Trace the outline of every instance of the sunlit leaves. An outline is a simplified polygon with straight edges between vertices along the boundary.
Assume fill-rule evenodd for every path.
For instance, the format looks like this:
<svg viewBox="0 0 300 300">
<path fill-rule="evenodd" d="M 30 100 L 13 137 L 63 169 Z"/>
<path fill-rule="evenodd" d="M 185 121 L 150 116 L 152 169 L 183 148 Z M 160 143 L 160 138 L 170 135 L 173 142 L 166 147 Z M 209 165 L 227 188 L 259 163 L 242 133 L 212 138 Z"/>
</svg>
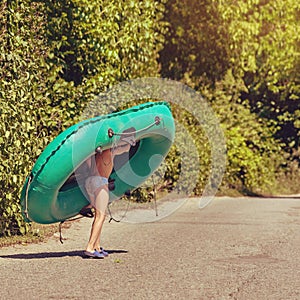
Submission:
<svg viewBox="0 0 300 300">
<path fill-rule="evenodd" d="M 171 24 L 165 47 L 161 54 L 162 74 L 171 78 L 180 80 L 203 93 L 213 104 L 221 119 L 228 141 L 228 169 L 226 181 L 230 182 L 235 177 L 249 187 L 261 185 L 273 177 L 280 166 L 281 158 L 287 159 L 282 153 L 283 141 L 286 145 L 285 150 L 299 157 L 297 148 L 299 144 L 299 116 L 300 76 L 300 21 L 300 4 L 297 0 L 278 1 L 241 0 L 227 1 L 218 0 L 208 1 L 183 0 L 183 1 L 172 0 L 167 3 L 168 11 L 165 19 Z M 295 147 L 294 151 L 289 147 Z"/>
</svg>

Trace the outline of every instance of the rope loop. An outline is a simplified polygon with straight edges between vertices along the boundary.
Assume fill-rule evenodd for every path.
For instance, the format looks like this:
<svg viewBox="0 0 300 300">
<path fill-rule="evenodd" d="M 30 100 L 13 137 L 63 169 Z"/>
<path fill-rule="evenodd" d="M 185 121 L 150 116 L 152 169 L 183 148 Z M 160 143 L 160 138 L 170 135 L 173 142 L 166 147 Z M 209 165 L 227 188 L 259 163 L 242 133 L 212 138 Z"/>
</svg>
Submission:
<svg viewBox="0 0 300 300">
<path fill-rule="evenodd" d="M 29 187 L 31 183 L 33 178 L 32 174 L 30 174 L 28 178 L 25 194 L 25 208 L 24 212 L 27 219 L 29 219 L 28 208 L 28 197 Z"/>
<path fill-rule="evenodd" d="M 108 136 L 111 138 L 116 135 L 117 136 L 131 136 L 131 135 L 139 133 L 147 130 L 155 125 L 158 126 L 161 122 L 162 120 L 163 119 L 158 116 L 155 116 L 154 122 L 147 126 L 139 130 L 137 130 L 129 132 L 124 132 L 120 133 L 118 132 L 114 132 L 112 128 L 109 128 L 108 131 Z"/>
</svg>

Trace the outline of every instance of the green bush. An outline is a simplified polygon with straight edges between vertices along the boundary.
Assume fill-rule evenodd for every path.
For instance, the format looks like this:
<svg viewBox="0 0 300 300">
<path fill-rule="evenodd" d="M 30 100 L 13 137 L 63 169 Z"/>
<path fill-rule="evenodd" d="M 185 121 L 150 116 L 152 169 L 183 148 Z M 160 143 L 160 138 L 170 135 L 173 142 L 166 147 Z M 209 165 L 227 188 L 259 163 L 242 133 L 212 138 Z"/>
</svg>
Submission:
<svg viewBox="0 0 300 300">
<path fill-rule="evenodd" d="M 19 200 L 20 191 L 36 159 L 43 149 L 56 135 L 67 127 L 77 122 L 87 103 L 96 97 L 99 92 L 119 81 L 141 76 L 154 76 L 158 74 L 157 55 L 162 46 L 164 25 L 161 21 L 164 6 L 162 1 L 110 1 L 60 0 L 50 1 L 11 0 L 0 4 L 1 13 L 0 52 L 1 57 L 0 90 L 1 121 L 0 126 L 0 151 L 1 155 L 0 174 L 1 189 L 0 194 L 0 235 L 24 234 L 28 229 L 20 213 Z"/>
<path fill-rule="evenodd" d="M 283 145 L 273 137 L 274 132 L 273 125 L 268 123 L 265 119 L 259 117 L 251 111 L 251 107 L 245 102 L 240 100 L 240 95 L 245 88 L 242 80 L 234 77 L 230 70 L 222 81 L 216 83 L 216 90 L 207 94 L 208 99 L 211 103 L 219 118 L 226 138 L 227 154 L 227 167 L 223 183 L 223 185 L 232 186 L 238 189 L 243 193 L 244 191 L 261 193 L 267 191 L 270 186 L 275 183 L 276 173 L 285 159 L 282 157 Z"/>
<path fill-rule="evenodd" d="M 1 111 L 0 134 L 0 181 L 2 188 L 0 192 L 0 235 L 24 234 L 28 229 L 20 213 L 19 200 L 20 190 L 36 159 L 43 149 L 58 133 L 79 120 L 88 103 L 99 94 L 118 82 L 139 77 L 162 76 L 181 81 L 201 93 L 217 114 L 226 137 L 227 155 L 227 167 L 222 185 L 261 192 L 272 184 L 277 173 L 282 169 L 286 174 L 294 170 L 299 163 L 299 34 L 299 3 L 295 0 L 266 2 L 256 1 L 242 1 L 172 0 L 168 1 L 140 0 L 53 0 L 40 1 L 20 0 L 9 0 L 0 4 L 0 103 Z M 201 195 L 208 182 L 212 161 L 210 153 L 214 148 L 206 134 L 215 130 L 209 119 L 198 122 L 191 112 L 172 104 L 172 110 L 178 125 L 177 139 L 168 156 L 164 174 L 160 179 L 159 190 L 186 192 L 190 187 L 188 177 L 178 184 L 184 166 L 195 183 L 193 195 Z M 182 160 L 191 143 L 199 156 L 186 161 Z M 117 104 L 107 97 L 101 106 L 118 110 Z M 148 198 L 151 190 L 136 190 L 136 197 Z M 195 168 L 195 164 L 199 159 L 200 165 Z"/>
<path fill-rule="evenodd" d="M 43 93 L 46 88 L 44 79 L 47 73 L 40 66 L 41 59 L 47 49 L 44 44 L 43 38 L 39 36 L 44 20 L 43 16 L 39 13 L 41 6 L 35 3 L 30 5 L 25 2 L 18 3 L 13 1 L 8 1 L 0 5 L 1 15 L 0 53 L 1 57 L 0 90 L 1 121 L 0 126 L 0 149 L 1 153 L 0 176 L 1 187 L 0 196 L 0 235 L 24 234 L 28 227 L 24 224 L 18 203 L 20 191 L 26 176 L 30 171 L 34 161 L 48 141 L 47 124 L 49 120 L 45 117 Z"/>
</svg>

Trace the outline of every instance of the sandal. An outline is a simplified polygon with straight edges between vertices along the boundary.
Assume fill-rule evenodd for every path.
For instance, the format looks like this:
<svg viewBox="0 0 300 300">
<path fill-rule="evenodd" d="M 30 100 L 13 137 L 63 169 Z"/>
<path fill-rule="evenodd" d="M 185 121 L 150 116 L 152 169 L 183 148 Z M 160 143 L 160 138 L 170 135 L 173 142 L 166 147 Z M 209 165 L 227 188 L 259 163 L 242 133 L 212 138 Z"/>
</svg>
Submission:
<svg viewBox="0 0 300 300">
<path fill-rule="evenodd" d="M 80 214 L 85 217 L 91 218 L 95 217 L 94 216 L 92 209 L 88 207 L 84 207 L 79 211 L 79 215 Z"/>
<path fill-rule="evenodd" d="M 100 253 L 102 253 L 106 258 L 109 254 L 109 253 L 101 247 L 100 248 Z"/>
<path fill-rule="evenodd" d="M 91 258 L 102 259 L 104 258 L 104 254 L 99 252 L 95 250 L 94 252 L 84 251 L 84 256 L 87 258 Z"/>
</svg>

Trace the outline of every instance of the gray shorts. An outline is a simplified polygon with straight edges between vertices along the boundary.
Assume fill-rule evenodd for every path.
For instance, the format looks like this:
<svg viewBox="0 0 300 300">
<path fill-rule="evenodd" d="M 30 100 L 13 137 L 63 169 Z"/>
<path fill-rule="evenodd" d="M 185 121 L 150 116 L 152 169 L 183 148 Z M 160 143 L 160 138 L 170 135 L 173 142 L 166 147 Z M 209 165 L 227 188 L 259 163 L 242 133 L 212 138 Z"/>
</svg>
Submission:
<svg viewBox="0 0 300 300">
<path fill-rule="evenodd" d="M 88 194 L 90 196 L 94 197 L 97 190 L 101 187 L 105 185 L 108 185 L 108 178 L 103 177 L 99 176 L 90 176 L 92 177 L 88 177 L 85 182 L 85 187 Z"/>
</svg>

